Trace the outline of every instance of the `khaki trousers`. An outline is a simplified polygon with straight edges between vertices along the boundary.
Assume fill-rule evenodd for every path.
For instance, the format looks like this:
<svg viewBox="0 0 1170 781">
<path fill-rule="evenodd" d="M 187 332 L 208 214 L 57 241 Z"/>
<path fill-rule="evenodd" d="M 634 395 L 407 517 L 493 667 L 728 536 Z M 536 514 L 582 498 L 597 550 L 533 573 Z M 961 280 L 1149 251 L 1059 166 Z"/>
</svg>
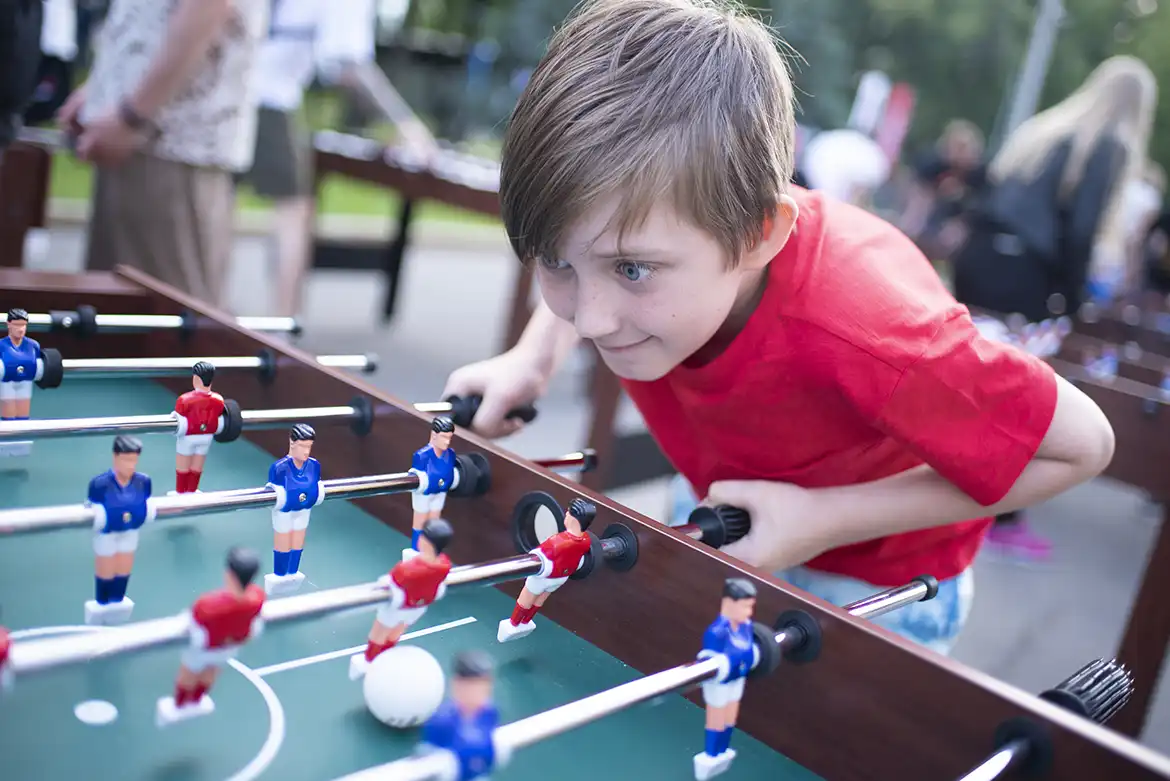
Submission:
<svg viewBox="0 0 1170 781">
<path fill-rule="evenodd" d="M 91 270 L 112 270 L 118 263 L 134 267 L 198 299 L 220 308 L 225 302 L 225 283 L 233 244 L 235 194 L 231 171 L 193 166 L 138 153 L 118 167 L 97 169 L 85 267 Z"/>
</svg>

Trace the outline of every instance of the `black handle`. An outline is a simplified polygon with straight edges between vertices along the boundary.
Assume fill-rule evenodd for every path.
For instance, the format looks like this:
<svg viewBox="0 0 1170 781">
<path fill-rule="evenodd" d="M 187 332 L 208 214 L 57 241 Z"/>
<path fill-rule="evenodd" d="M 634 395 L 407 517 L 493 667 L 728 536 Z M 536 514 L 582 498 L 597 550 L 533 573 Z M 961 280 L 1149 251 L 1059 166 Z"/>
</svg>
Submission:
<svg viewBox="0 0 1170 781">
<path fill-rule="evenodd" d="M 746 510 L 728 505 L 719 505 L 714 507 L 700 506 L 689 514 L 688 523 L 698 526 L 702 533 L 700 541 L 717 549 L 745 537 L 751 530 L 751 516 Z"/>
<path fill-rule="evenodd" d="M 474 418 L 483 400 L 482 396 L 478 395 L 463 397 L 452 395 L 444 400 L 452 406 L 452 420 L 458 426 L 464 428 L 470 428 Z M 519 419 L 525 423 L 530 423 L 537 415 L 537 411 L 533 404 L 527 404 L 510 410 L 505 416 L 506 419 Z"/>
</svg>

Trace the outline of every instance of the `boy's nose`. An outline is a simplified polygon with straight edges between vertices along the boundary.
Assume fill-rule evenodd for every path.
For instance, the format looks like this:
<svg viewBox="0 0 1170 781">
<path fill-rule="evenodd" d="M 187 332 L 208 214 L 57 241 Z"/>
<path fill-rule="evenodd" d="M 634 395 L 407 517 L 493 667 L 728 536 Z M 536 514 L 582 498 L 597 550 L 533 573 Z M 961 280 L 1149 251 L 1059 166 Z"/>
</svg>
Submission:
<svg viewBox="0 0 1170 781">
<path fill-rule="evenodd" d="M 580 338 L 602 341 L 614 334 L 619 330 L 620 322 L 615 309 L 605 296 L 598 293 L 589 293 L 582 291 L 578 296 L 574 319 L 574 325 Z"/>
</svg>

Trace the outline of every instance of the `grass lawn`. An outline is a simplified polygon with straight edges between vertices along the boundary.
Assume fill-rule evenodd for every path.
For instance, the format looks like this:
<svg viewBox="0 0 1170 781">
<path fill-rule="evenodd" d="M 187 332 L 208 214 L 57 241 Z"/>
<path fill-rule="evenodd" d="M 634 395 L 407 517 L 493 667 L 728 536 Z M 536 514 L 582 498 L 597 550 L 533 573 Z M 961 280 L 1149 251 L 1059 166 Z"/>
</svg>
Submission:
<svg viewBox="0 0 1170 781">
<path fill-rule="evenodd" d="M 339 177 L 328 177 L 322 189 L 322 196 L 318 209 L 323 214 L 387 216 L 395 214 L 400 200 L 396 192 Z M 88 164 L 78 161 L 68 152 L 55 155 L 51 171 L 50 198 L 87 200 L 91 195 L 92 169 Z M 427 201 L 419 205 L 415 213 L 417 220 L 489 225 L 499 222 L 483 215 L 455 208 L 431 201 Z M 248 186 L 242 185 L 239 191 L 239 209 L 246 211 L 262 211 L 268 209 L 269 201 L 254 194 Z"/>
</svg>

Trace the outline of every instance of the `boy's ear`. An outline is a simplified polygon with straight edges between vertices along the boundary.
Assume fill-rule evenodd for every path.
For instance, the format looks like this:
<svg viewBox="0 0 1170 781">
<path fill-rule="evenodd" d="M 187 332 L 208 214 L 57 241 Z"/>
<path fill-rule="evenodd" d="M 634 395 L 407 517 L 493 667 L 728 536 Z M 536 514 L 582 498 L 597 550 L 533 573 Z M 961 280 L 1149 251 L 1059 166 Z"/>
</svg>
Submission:
<svg viewBox="0 0 1170 781">
<path fill-rule="evenodd" d="M 764 218 L 761 239 L 745 258 L 746 264 L 754 268 L 763 268 L 783 249 L 794 230 L 799 213 L 799 209 L 794 199 L 787 195 L 782 195 L 771 213 Z"/>
</svg>

